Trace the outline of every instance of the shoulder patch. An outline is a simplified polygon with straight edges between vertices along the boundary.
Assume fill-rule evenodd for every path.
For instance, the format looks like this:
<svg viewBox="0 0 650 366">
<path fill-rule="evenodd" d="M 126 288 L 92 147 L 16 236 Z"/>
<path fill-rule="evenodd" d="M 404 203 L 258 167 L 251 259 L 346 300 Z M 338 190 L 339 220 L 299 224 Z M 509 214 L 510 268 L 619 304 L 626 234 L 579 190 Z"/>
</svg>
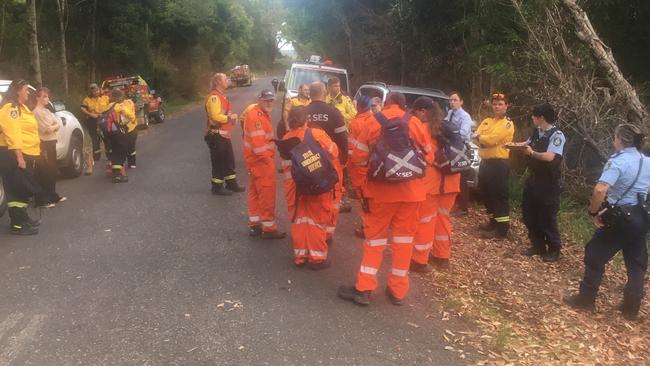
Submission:
<svg viewBox="0 0 650 366">
<path fill-rule="evenodd" d="M 13 119 L 17 119 L 18 117 L 18 111 L 16 109 L 12 109 L 10 113 L 11 118 Z"/>
<path fill-rule="evenodd" d="M 258 117 L 261 117 L 262 115 L 262 114 L 259 110 L 257 113 Z"/>
<path fill-rule="evenodd" d="M 506 129 L 510 129 L 512 126 L 512 122 L 508 119 L 506 120 L 508 121 L 505 126 Z"/>
<path fill-rule="evenodd" d="M 255 125 L 257 129 L 259 129 L 263 126 L 261 126 L 261 121 L 258 120 L 256 123 L 256 125 Z"/>
<path fill-rule="evenodd" d="M 212 96 L 210 100 L 211 100 L 211 103 L 216 103 L 217 101 L 217 96 Z"/>
<path fill-rule="evenodd" d="M 562 143 L 562 139 L 558 136 L 553 139 L 553 145 L 558 146 L 560 146 Z"/>
<path fill-rule="evenodd" d="M 604 167 L 604 170 L 610 169 L 612 165 L 612 162 L 611 161 L 607 161 Z"/>
</svg>

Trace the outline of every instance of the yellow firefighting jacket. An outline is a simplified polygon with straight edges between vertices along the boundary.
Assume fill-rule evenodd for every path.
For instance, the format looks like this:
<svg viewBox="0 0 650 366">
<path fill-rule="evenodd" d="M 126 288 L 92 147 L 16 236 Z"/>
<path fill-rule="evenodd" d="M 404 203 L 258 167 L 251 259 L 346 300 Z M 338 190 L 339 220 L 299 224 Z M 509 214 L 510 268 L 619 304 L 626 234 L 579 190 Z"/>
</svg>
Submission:
<svg viewBox="0 0 650 366">
<path fill-rule="evenodd" d="M 479 156 L 483 159 L 509 159 L 509 150 L 504 147 L 505 144 L 512 142 L 515 130 L 514 123 L 507 117 L 499 119 L 491 118 L 487 118 L 481 123 L 476 132 L 477 138 L 473 140 L 476 145 L 479 146 Z"/>
<path fill-rule="evenodd" d="M 335 97 L 331 97 L 329 94 L 326 99 L 326 103 L 336 108 L 340 111 L 343 116 L 346 127 L 349 126 L 350 121 L 357 115 L 357 111 L 353 104 L 351 99 L 347 96 L 340 93 Z"/>
<path fill-rule="evenodd" d="M 114 110 L 120 117 L 120 123 L 127 127 L 128 132 L 132 132 L 137 126 L 137 120 L 135 112 L 135 106 L 133 102 L 129 99 L 125 99 L 123 102 L 115 104 Z"/>
</svg>

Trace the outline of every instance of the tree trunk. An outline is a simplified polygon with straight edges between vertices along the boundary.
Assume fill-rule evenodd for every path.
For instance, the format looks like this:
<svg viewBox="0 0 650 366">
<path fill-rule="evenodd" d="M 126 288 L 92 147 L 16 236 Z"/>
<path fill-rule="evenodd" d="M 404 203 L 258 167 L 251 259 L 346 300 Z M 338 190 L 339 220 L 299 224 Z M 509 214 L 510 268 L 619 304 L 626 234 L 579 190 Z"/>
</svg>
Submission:
<svg viewBox="0 0 650 366">
<path fill-rule="evenodd" d="M 96 22 L 97 4 L 97 0 L 93 0 L 93 6 L 91 20 L 91 53 L 90 58 L 90 82 L 97 82 L 96 75 Z"/>
<path fill-rule="evenodd" d="M 611 85 L 614 89 L 616 93 L 623 97 L 626 101 L 629 112 L 629 116 L 636 122 L 642 122 L 647 118 L 648 114 L 643 104 L 640 100 L 634 88 L 625 78 L 618 67 L 611 50 L 598 36 L 586 13 L 576 2 L 576 0 L 561 0 L 561 4 L 568 10 L 575 27 L 575 34 L 582 42 L 586 44 L 597 61 L 599 65 L 604 71 Z"/>
<path fill-rule="evenodd" d="M 6 7 L 6 2 L 3 1 L 2 4 L 0 11 L 0 55 L 2 54 L 1 53 L 4 41 L 5 31 L 5 27 Z"/>
<path fill-rule="evenodd" d="M 26 0 L 27 19 L 29 39 L 29 50 L 31 66 L 34 80 L 38 85 L 42 85 L 42 76 L 40 62 L 40 58 L 38 42 L 37 30 L 36 7 L 36 0 Z"/>
<path fill-rule="evenodd" d="M 66 36 L 66 30 L 67 26 L 66 22 L 67 14 L 67 0 L 56 0 L 57 11 L 58 15 L 60 36 L 60 43 L 61 61 L 63 77 L 63 84 L 64 94 L 66 98 L 69 96 L 69 89 L 68 70 L 67 59 Z"/>
</svg>

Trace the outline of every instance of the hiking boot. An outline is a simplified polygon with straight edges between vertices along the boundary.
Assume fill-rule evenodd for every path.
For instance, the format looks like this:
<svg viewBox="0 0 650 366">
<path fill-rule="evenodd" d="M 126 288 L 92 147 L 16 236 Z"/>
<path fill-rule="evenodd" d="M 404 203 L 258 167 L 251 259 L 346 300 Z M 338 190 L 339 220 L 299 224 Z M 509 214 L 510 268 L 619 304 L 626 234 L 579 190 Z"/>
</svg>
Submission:
<svg viewBox="0 0 650 366">
<path fill-rule="evenodd" d="M 545 262 L 549 263 L 556 262 L 560 259 L 560 251 L 558 250 L 554 250 L 556 251 L 552 251 L 545 253 L 547 254 L 542 255 L 542 261 Z"/>
<path fill-rule="evenodd" d="M 370 304 L 370 291 L 358 291 L 355 286 L 340 286 L 337 292 L 338 297 L 347 301 L 351 301 L 357 304 L 362 306 L 366 306 Z"/>
<path fill-rule="evenodd" d="M 331 266 L 331 262 L 328 257 L 328 259 L 324 260 L 325 261 L 314 262 L 310 261 L 309 264 L 309 269 L 314 270 L 314 271 L 326 269 L 330 267 Z"/>
<path fill-rule="evenodd" d="M 430 264 L 434 267 L 439 270 L 446 270 L 450 268 L 450 264 L 449 259 L 439 258 L 431 256 L 429 258 L 429 264 Z"/>
<path fill-rule="evenodd" d="M 339 213 L 348 213 L 352 211 L 352 207 L 350 203 L 347 201 L 342 200 L 340 203 Z"/>
<path fill-rule="evenodd" d="M 236 179 L 228 179 L 230 180 L 226 180 L 226 189 L 232 192 L 238 192 L 238 193 L 247 191 L 246 190 L 246 188 L 239 185 Z"/>
<path fill-rule="evenodd" d="M 428 263 L 422 264 L 416 262 L 412 260 L 411 261 L 409 270 L 410 272 L 421 273 L 429 273 L 433 271 L 433 269 Z"/>
<path fill-rule="evenodd" d="M 595 299 L 582 295 L 580 293 L 570 296 L 568 296 L 563 299 L 564 303 L 575 309 L 584 310 L 591 312 L 595 312 Z"/>
<path fill-rule="evenodd" d="M 261 235 L 262 233 L 262 229 L 260 225 L 256 226 L 249 227 L 249 236 L 252 237 L 257 237 Z"/>
<path fill-rule="evenodd" d="M 640 308 L 640 303 L 634 303 L 624 300 L 618 307 L 618 309 L 621 313 L 624 318 L 629 321 L 634 321 L 638 319 L 638 315 Z"/>
<path fill-rule="evenodd" d="M 451 210 L 450 215 L 452 217 L 460 217 L 467 216 L 468 214 L 468 209 L 463 209 L 455 208 Z"/>
<path fill-rule="evenodd" d="M 305 267 L 308 263 L 307 259 L 305 258 L 296 258 L 294 261 L 294 266 L 300 268 Z"/>
<path fill-rule="evenodd" d="M 491 229 L 493 230 L 486 231 L 482 231 L 479 235 L 480 239 L 485 239 L 502 240 L 507 239 L 507 234 L 504 234 L 500 232 L 496 229 Z"/>
<path fill-rule="evenodd" d="M 494 230 L 496 226 L 496 222 L 492 219 L 491 218 L 488 222 L 483 224 L 479 225 L 479 230 L 482 231 L 490 231 Z"/>
<path fill-rule="evenodd" d="M 11 226 L 10 233 L 13 235 L 19 235 L 23 236 L 34 235 L 38 234 L 39 231 L 38 228 L 32 226 L 28 224 L 15 224 Z"/>
<path fill-rule="evenodd" d="M 531 246 L 523 252 L 522 251 L 522 255 L 531 257 L 539 255 L 542 256 L 547 254 L 546 250 L 540 248 L 535 246 Z"/>
<path fill-rule="evenodd" d="M 128 182 L 128 177 L 124 175 L 117 175 L 112 178 L 112 182 L 115 183 L 124 183 Z"/>
<path fill-rule="evenodd" d="M 394 296 L 389 288 L 386 288 L 386 294 L 392 304 L 397 306 L 401 306 L 405 304 L 404 299 L 400 299 Z"/>
<path fill-rule="evenodd" d="M 355 229 L 354 234 L 357 237 L 363 239 L 365 239 L 365 233 L 363 227 L 359 227 Z"/>
<path fill-rule="evenodd" d="M 217 185 L 213 185 L 211 190 L 213 195 L 226 196 L 231 196 L 232 194 L 232 192 L 228 190 L 221 184 Z"/>
<path fill-rule="evenodd" d="M 268 232 L 262 232 L 260 236 L 261 239 L 271 239 L 269 240 L 276 239 L 282 239 L 286 237 L 286 233 L 278 230 L 274 230 L 276 231 Z"/>
</svg>

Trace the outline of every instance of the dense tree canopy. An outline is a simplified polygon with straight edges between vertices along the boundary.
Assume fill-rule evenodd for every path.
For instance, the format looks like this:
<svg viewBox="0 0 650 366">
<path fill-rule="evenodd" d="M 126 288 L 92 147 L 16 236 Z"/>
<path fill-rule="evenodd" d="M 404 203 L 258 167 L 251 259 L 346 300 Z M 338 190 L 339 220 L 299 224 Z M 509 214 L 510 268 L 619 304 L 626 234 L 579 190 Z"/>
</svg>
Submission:
<svg viewBox="0 0 650 366">
<path fill-rule="evenodd" d="M 168 95 L 186 97 L 191 97 L 198 88 L 205 88 L 205 76 L 215 70 L 222 70 L 240 63 L 250 63 L 255 68 L 271 66 L 277 54 L 276 36 L 282 21 L 282 9 L 279 1 L 241 0 L 113 0 L 109 1 L 87 0 L 59 0 L 69 5 L 65 14 L 65 31 L 71 86 L 78 91 L 91 80 L 99 81 L 106 76 L 139 73 Z M 33 77 L 29 64 L 27 20 L 25 0 L 0 0 L 0 78 Z M 57 90 L 61 89 L 62 73 L 59 26 L 55 1 L 36 0 L 39 49 L 44 83 Z"/>
</svg>

